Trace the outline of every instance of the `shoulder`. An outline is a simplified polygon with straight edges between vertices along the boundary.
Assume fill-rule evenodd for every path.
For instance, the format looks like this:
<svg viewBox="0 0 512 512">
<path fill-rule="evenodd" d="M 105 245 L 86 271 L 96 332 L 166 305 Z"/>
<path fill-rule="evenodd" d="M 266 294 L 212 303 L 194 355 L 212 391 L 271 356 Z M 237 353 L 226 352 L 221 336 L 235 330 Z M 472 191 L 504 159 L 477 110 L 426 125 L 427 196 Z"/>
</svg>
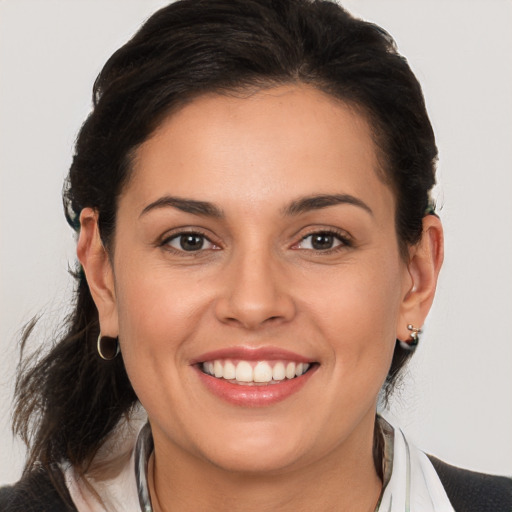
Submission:
<svg viewBox="0 0 512 512">
<path fill-rule="evenodd" d="M 22 477 L 18 482 L 11 486 L 7 486 L 0 488 L 0 510 L 3 512 L 76 512 L 76 508 L 72 504 L 71 499 L 67 493 L 64 482 L 60 473 L 55 473 L 50 476 L 47 471 L 41 468 L 30 472 Z"/>
<path fill-rule="evenodd" d="M 436 471 L 454 508 L 458 512 L 512 512 L 512 478 L 490 475 L 471 471 L 452 466 L 430 455 L 428 456 Z"/>
</svg>

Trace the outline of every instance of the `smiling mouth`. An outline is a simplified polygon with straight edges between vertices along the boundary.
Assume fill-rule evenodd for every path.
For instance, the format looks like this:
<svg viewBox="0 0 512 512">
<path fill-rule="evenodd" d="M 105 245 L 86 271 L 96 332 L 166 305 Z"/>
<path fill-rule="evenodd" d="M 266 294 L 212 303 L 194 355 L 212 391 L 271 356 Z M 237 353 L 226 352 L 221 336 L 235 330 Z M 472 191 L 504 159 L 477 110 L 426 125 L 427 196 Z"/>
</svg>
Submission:
<svg viewBox="0 0 512 512">
<path fill-rule="evenodd" d="M 254 386 L 255 385 L 261 385 L 277 384 L 300 377 L 311 369 L 314 363 L 306 363 L 290 361 L 256 361 L 221 359 L 211 360 L 199 364 L 199 369 L 204 373 L 215 378 L 224 380 L 234 384 Z"/>
</svg>

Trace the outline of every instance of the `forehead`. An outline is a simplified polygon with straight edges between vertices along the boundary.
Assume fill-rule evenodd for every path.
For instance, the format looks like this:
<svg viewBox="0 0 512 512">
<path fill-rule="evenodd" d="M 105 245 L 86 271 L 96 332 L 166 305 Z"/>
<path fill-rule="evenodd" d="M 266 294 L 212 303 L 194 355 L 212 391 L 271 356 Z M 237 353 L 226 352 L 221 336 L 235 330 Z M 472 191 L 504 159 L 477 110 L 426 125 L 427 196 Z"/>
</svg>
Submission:
<svg viewBox="0 0 512 512">
<path fill-rule="evenodd" d="M 366 117 L 355 109 L 309 86 L 282 86 L 245 95 L 231 95 L 209 94 L 201 96 L 167 118 L 147 141 L 139 147 L 134 158 L 133 175 L 125 191 L 140 206 L 165 194 L 206 200 L 227 206 L 236 201 L 249 205 L 255 203 L 277 205 L 277 201 L 300 195 L 343 193 L 368 198 L 377 207 L 388 208 L 394 202 L 391 191 L 381 180 L 377 152 Z"/>
</svg>

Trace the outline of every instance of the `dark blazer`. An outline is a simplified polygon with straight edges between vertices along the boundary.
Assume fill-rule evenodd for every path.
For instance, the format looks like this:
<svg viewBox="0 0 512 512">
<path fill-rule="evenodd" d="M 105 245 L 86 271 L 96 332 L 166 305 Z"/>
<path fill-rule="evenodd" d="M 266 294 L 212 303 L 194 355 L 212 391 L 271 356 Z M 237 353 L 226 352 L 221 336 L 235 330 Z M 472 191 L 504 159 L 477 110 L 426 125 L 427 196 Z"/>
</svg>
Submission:
<svg viewBox="0 0 512 512">
<path fill-rule="evenodd" d="M 428 456 L 438 474 L 452 505 L 456 512 L 512 512 L 512 478 L 484 474 L 461 469 L 447 464 L 432 456 Z"/>
<path fill-rule="evenodd" d="M 456 512 L 512 512 L 512 478 L 493 476 L 465 470 L 449 465 L 434 457 L 429 456 L 444 486 L 448 496 Z M 0 488 L 0 512 L 77 512 L 65 488 L 62 477 L 55 473 L 53 476 L 62 493 L 59 493 L 47 472 L 41 469 L 24 476 L 19 482 L 12 486 Z"/>
<path fill-rule="evenodd" d="M 77 512 L 68 493 L 61 473 L 56 471 L 52 473 L 54 480 L 53 482 L 47 471 L 41 468 L 33 471 L 25 475 L 14 485 L 0 488 L 0 512 Z M 61 493 L 58 492 L 55 483 L 61 489 Z"/>
</svg>

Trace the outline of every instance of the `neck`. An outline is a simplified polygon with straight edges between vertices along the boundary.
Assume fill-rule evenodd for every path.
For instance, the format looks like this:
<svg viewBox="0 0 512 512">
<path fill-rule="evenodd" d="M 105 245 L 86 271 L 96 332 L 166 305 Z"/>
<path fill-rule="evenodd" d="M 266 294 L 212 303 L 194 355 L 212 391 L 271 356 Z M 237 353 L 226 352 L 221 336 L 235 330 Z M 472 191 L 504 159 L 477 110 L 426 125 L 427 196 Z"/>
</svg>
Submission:
<svg viewBox="0 0 512 512">
<path fill-rule="evenodd" d="M 286 469 L 262 474 L 227 471 L 212 464 L 186 454 L 176 447 L 169 450 L 158 450 L 158 445 L 155 441 L 155 451 L 150 458 L 148 480 L 154 512 L 195 512 L 199 510 L 243 512 L 292 512 L 318 510 L 335 510 L 339 512 L 374 512 L 382 489 L 382 483 L 375 468 L 373 453 L 373 429 L 362 451 L 360 443 L 344 443 L 326 456 L 297 469 Z"/>
</svg>

